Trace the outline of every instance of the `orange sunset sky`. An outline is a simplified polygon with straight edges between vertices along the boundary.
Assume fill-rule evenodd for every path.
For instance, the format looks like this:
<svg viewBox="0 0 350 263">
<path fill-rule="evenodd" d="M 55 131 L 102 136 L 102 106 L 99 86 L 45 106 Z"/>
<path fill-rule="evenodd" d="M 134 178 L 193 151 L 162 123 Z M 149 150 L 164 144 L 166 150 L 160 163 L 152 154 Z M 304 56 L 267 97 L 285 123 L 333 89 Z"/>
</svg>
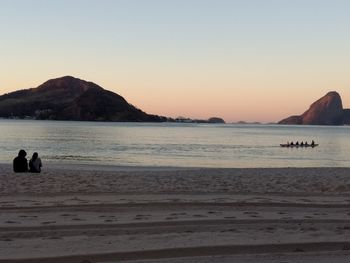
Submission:
<svg viewBox="0 0 350 263">
<path fill-rule="evenodd" d="M 340 92 L 344 107 L 350 107 L 350 15 L 350 1 L 338 0 L 330 1 L 320 0 L 296 1 L 276 0 L 259 1 L 255 0 L 240 1 L 188 0 L 169 1 L 153 0 L 116 1 L 108 0 L 45 1 L 39 0 L 0 0 L 0 30 L 1 34 L 0 49 L 0 94 L 26 88 L 35 87 L 49 79 L 69 75 L 93 82 L 126 98 L 129 102 L 147 112 L 172 117 L 208 118 L 212 116 L 223 117 L 227 122 L 244 121 L 274 122 L 293 114 L 300 114 L 308 108 L 310 104 L 332 90 Z"/>
</svg>

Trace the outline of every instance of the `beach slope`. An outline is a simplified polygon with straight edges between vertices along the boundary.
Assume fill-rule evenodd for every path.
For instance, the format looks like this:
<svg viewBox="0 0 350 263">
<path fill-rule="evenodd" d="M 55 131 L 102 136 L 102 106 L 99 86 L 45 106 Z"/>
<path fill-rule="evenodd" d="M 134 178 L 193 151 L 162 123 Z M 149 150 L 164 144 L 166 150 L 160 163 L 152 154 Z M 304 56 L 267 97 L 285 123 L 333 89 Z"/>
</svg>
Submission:
<svg viewBox="0 0 350 263">
<path fill-rule="evenodd" d="M 169 263 L 220 262 L 280 262 L 294 260 L 302 262 L 350 262 L 350 168 L 260 168 L 238 169 L 102 167 L 85 169 L 49 169 L 40 174 L 14 174 L 9 165 L 0 165 L 0 262 L 165 262 Z"/>
</svg>

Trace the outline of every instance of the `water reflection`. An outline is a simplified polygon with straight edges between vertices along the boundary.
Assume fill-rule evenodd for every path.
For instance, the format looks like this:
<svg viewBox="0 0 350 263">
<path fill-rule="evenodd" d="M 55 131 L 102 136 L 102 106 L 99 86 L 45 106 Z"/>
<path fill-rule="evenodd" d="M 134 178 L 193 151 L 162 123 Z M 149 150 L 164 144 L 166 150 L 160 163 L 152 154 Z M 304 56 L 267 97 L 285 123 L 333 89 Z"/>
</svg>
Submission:
<svg viewBox="0 0 350 263">
<path fill-rule="evenodd" d="M 154 166 L 186 166 L 209 167 L 271 167 L 350 166 L 348 154 L 350 147 L 349 127 L 295 126 L 251 125 L 207 125 L 162 123 L 156 124 L 79 122 L 0 120 L 0 127 L 1 136 L 0 141 L 1 150 L 0 155 L 0 162 L 9 163 L 21 148 L 26 149 L 29 154 L 36 151 L 48 162 L 81 164 L 82 163 L 121 165 Z M 315 148 L 280 148 L 279 143 L 291 141 L 309 141 L 314 140 L 321 145 Z"/>
</svg>

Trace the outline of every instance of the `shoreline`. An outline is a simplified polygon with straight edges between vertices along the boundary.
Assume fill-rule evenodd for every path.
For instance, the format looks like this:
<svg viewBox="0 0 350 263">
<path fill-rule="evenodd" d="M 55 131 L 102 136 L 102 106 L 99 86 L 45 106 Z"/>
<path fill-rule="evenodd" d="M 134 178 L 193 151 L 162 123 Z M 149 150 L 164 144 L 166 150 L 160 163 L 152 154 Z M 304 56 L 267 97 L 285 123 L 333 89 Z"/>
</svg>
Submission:
<svg viewBox="0 0 350 263">
<path fill-rule="evenodd" d="M 350 168 L 189 168 L 160 168 L 120 167 L 110 170 L 59 169 L 51 167 L 39 174 L 16 174 L 11 171 L 11 165 L 0 165 L 0 262 L 82 262 L 87 259 L 91 262 L 167 262 L 171 263 L 220 262 L 273 262 L 279 260 L 289 261 L 296 258 L 310 262 L 327 262 L 322 260 L 336 258 L 338 263 L 350 261 Z"/>
<path fill-rule="evenodd" d="M 261 170 L 290 169 L 313 169 L 317 170 L 330 169 L 349 169 L 350 171 L 350 166 L 272 166 L 242 167 L 238 166 L 226 167 L 216 167 L 212 166 L 208 167 L 194 166 L 182 166 L 160 165 L 159 166 L 153 165 L 146 166 L 140 165 L 124 165 L 102 164 L 86 163 L 82 162 L 78 163 L 72 163 L 45 161 L 43 168 L 43 172 L 47 171 L 58 170 L 69 170 L 76 171 L 74 170 L 99 171 L 109 171 L 113 172 L 124 171 L 139 171 L 172 170 L 233 170 L 254 170 L 258 169 Z M 12 160 L 8 162 L 0 162 L 0 169 L 6 169 L 7 172 L 12 172 Z"/>
</svg>

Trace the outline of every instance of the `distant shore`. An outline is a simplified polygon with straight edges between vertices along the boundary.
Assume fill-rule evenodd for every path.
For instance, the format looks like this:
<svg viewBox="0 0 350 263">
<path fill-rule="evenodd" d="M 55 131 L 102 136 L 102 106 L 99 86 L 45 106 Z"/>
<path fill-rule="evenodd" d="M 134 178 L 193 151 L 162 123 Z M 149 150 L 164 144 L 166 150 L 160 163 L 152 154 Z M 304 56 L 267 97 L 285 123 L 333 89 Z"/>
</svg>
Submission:
<svg viewBox="0 0 350 263">
<path fill-rule="evenodd" d="M 92 262 L 158 262 L 179 263 L 208 262 L 270 262 L 296 259 L 309 262 L 326 262 L 331 259 L 341 263 L 349 261 L 350 235 L 350 168 L 241 168 L 233 169 L 199 168 L 98 166 L 93 169 L 46 167 L 42 174 L 14 174 L 9 164 L 0 166 L 0 262 L 34 262 L 40 259 L 44 262 L 81 262 L 86 259 Z"/>
</svg>

